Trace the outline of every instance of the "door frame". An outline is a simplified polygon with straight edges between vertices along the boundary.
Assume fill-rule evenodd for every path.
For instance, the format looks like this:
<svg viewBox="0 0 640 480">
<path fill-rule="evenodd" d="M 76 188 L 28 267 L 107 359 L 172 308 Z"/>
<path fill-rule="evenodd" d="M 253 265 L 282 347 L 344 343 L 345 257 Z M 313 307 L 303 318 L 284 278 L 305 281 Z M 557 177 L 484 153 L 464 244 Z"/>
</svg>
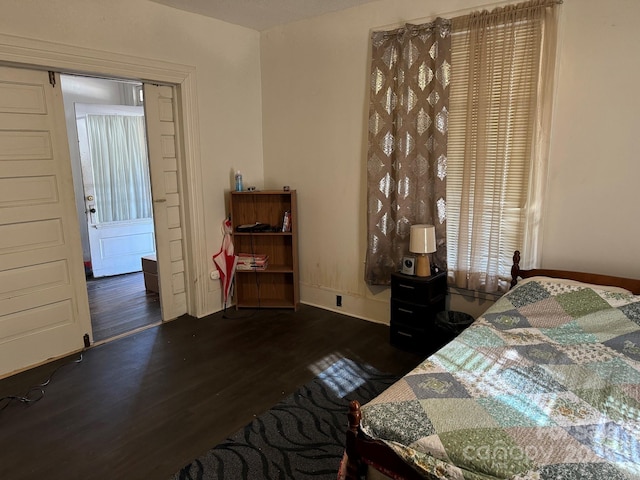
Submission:
<svg viewBox="0 0 640 480">
<path fill-rule="evenodd" d="M 104 78 L 131 80 L 175 86 L 179 108 L 178 112 L 181 130 L 181 147 L 182 151 L 180 168 L 182 175 L 181 195 L 184 203 L 184 227 L 188 233 L 185 240 L 185 264 L 187 313 L 198 318 L 206 314 L 208 266 L 204 259 L 208 258 L 205 241 L 205 223 L 203 190 L 201 174 L 201 160 L 199 136 L 199 123 L 197 113 L 196 70 L 194 66 L 184 65 L 74 46 L 70 46 L 38 40 L 0 34 L 0 62 L 19 67 L 100 76 Z"/>
</svg>

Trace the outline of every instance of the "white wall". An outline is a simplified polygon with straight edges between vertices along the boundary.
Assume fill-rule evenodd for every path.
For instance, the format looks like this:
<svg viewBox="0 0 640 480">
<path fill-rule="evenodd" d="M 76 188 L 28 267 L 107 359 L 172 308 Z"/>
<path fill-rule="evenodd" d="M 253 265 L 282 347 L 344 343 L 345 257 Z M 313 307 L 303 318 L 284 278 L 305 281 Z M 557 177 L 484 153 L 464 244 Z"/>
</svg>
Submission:
<svg viewBox="0 0 640 480">
<path fill-rule="evenodd" d="M 596 0 L 565 0 L 559 75 L 551 151 L 551 162 L 543 248 L 542 266 L 593 271 L 636 278 L 640 278 L 640 127 L 640 35 L 637 30 L 640 19 L 640 2 L 619 0 L 604 3 Z"/>
<path fill-rule="evenodd" d="M 299 206 L 301 285 L 301 301 L 388 323 L 388 289 L 371 288 L 363 281 L 366 244 L 366 178 L 365 163 L 367 139 L 368 79 L 368 41 L 371 31 L 407 21 L 429 20 L 438 16 L 453 16 L 485 6 L 483 0 L 383 0 L 346 10 L 272 29 L 261 34 L 265 185 L 275 187 L 288 184 L 298 190 Z M 560 46 L 556 106 L 550 155 L 550 177 L 545 218 L 542 258 L 544 267 L 584 270 L 626 276 L 640 277 L 640 227 L 639 198 L 640 162 L 636 159 L 640 138 L 637 132 L 640 97 L 636 92 L 640 70 L 640 40 L 635 25 L 640 19 L 640 2 L 613 0 L 604 4 L 595 0 L 565 0 L 561 8 Z M 475 314 L 488 302 L 458 298 L 456 307 Z M 335 294 L 343 295 L 343 308 L 335 308 Z"/>
<path fill-rule="evenodd" d="M 220 226 L 227 212 L 225 194 L 232 186 L 230 172 L 234 169 L 241 169 L 249 181 L 259 186 L 263 177 L 259 32 L 205 17 L 184 12 L 144 0 L 7 0 L 3 0 L 0 18 L 0 31 L 4 35 L 13 35 L 57 44 L 76 46 L 112 53 L 116 63 L 119 54 L 195 67 L 197 88 L 197 119 L 200 128 L 196 136 L 202 161 L 202 176 L 204 195 L 206 258 L 197 258 L 195 262 L 205 262 L 213 269 L 211 255 L 219 250 L 222 237 Z M 215 311 L 221 308 L 219 282 L 208 280 L 207 311 Z"/>
</svg>

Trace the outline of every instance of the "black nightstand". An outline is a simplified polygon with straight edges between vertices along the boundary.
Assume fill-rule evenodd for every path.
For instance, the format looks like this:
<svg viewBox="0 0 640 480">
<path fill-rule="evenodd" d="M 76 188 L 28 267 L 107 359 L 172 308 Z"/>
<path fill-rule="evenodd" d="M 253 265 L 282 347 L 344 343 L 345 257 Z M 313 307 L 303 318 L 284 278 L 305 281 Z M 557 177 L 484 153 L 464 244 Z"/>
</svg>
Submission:
<svg viewBox="0 0 640 480">
<path fill-rule="evenodd" d="M 400 273 L 391 273 L 391 305 L 390 338 L 391 344 L 400 348 L 430 354 L 439 349 L 442 343 L 436 332 L 434 321 L 437 313 L 445 310 L 445 305 L 447 290 L 447 273 L 445 271 L 426 277 L 411 276 Z"/>
</svg>

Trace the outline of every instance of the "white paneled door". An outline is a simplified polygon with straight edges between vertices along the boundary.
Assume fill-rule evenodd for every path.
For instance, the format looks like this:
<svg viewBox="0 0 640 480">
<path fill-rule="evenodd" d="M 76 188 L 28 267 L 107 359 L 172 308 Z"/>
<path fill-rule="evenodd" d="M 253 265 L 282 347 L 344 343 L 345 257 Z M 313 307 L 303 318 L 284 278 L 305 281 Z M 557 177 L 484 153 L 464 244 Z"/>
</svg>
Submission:
<svg viewBox="0 0 640 480">
<path fill-rule="evenodd" d="M 94 278 L 141 271 L 141 257 L 156 253 L 151 201 L 148 161 L 143 107 L 75 103 L 75 113 L 82 172 L 92 270 Z M 140 120 L 133 123 L 124 120 Z M 95 124 L 99 120 L 106 122 Z"/>
<path fill-rule="evenodd" d="M 83 336 L 91 332 L 89 308 L 85 284 L 82 251 L 76 214 L 61 89 L 58 76 L 41 71 L 0 67 L 0 376 L 82 349 L 84 345 Z"/>
<path fill-rule="evenodd" d="M 177 118 L 177 104 L 175 96 L 175 87 L 143 84 L 144 98 L 152 190 L 152 196 L 158 257 L 158 266 L 160 297 L 163 320 L 171 320 L 187 312 L 186 274 L 185 249 L 184 207 L 180 189 L 181 185 L 179 166 L 180 160 L 180 142 Z"/>
</svg>

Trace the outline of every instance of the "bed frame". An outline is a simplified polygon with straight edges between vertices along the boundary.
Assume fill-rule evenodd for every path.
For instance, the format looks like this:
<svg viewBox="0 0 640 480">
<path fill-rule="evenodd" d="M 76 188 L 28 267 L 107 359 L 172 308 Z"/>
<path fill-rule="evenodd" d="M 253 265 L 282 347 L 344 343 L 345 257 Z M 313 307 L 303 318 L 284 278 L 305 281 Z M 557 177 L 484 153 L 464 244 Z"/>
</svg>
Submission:
<svg viewBox="0 0 640 480">
<path fill-rule="evenodd" d="M 538 269 L 522 270 L 519 265 L 520 259 L 520 251 L 515 251 L 513 258 L 513 264 L 511 270 L 511 287 L 515 286 L 519 278 L 527 278 L 535 276 L 544 276 L 556 278 L 562 278 L 599 285 L 608 285 L 621 287 L 630 291 L 636 295 L 640 295 L 640 279 L 633 279 L 604 275 L 588 273 L 570 271 L 546 269 Z"/>
<path fill-rule="evenodd" d="M 354 400 L 350 403 L 348 417 L 349 425 L 346 436 L 346 448 L 347 460 L 345 480 L 360 480 L 364 474 L 365 466 L 370 465 L 384 474 L 396 480 L 424 480 L 425 478 L 400 458 L 383 442 L 367 438 L 360 430 L 361 411 L 359 402 Z M 543 276 L 567 279 L 599 285 L 607 285 L 621 287 L 630 291 L 636 295 L 640 295 L 640 279 L 633 279 L 604 275 L 562 270 L 542 269 L 536 269 L 524 270 L 520 268 L 520 252 L 515 250 L 511 272 L 511 287 L 515 286 L 519 278 L 527 278 L 535 276 Z"/>
</svg>

